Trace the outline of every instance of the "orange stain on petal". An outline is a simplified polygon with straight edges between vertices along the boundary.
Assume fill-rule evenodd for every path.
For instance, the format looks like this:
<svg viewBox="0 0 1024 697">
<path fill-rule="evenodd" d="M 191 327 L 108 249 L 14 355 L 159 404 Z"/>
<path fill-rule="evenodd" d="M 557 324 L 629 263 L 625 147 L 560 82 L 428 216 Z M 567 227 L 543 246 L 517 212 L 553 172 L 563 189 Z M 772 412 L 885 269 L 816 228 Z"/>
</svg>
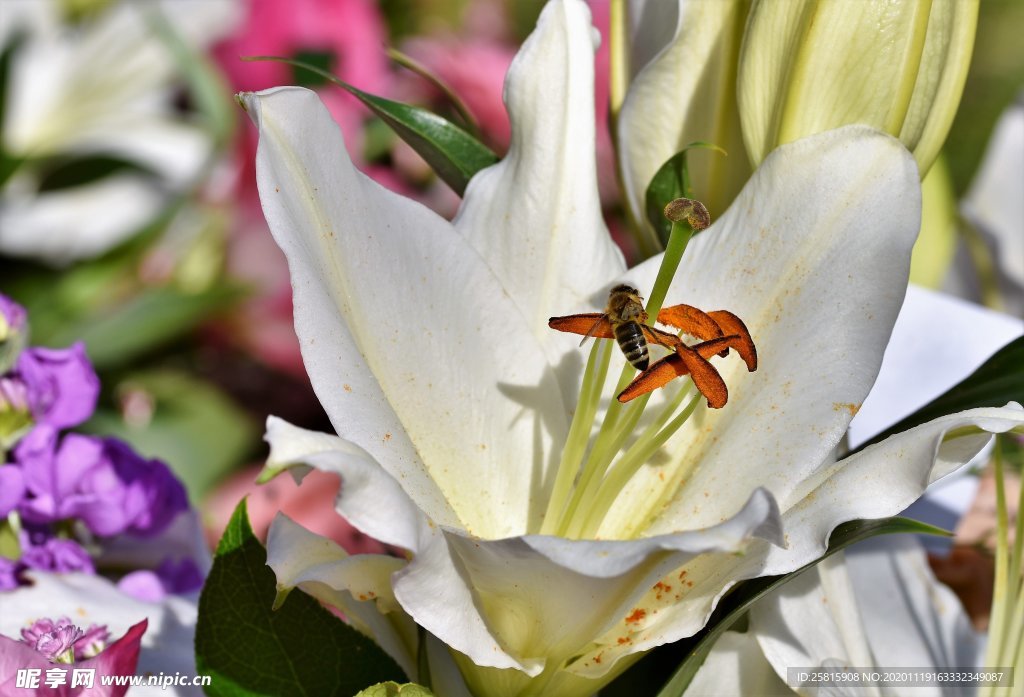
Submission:
<svg viewBox="0 0 1024 697">
<path fill-rule="evenodd" d="M 633 624 L 638 623 L 646 617 L 647 611 L 641 608 L 636 608 L 624 621 L 629 624 Z"/>
</svg>

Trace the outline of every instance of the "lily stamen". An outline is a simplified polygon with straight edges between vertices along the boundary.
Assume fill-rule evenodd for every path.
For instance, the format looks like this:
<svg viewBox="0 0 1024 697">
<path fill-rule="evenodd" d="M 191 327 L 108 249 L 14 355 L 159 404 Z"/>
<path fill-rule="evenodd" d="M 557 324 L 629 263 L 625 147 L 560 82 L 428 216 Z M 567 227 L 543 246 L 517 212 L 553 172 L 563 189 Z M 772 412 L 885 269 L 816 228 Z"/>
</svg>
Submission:
<svg viewBox="0 0 1024 697">
<path fill-rule="evenodd" d="M 672 278 L 693 232 L 708 227 L 711 218 L 700 201 L 678 199 L 666 205 L 665 214 L 673 223 L 672 234 L 647 307 L 635 288 L 620 284 L 611 289 L 605 313 L 586 313 L 550 318 L 550 328 L 591 338 L 616 340 L 627 359 L 615 388 L 616 399 L 611 400 L 593 443 L 590 437 L 612 351 L 594 348 L 589 358 L 576 411 L 562 455 L 541 532 L 576 538 L 594 536 L 622 488 L 693 414 L 703 394 L 710 408 L 724 408 L 729 394 L 723 378 L 709 360 L 715 356 L 725 357 L 734 348 L 751 371 L 756 370 L 757 358 L 755 345 L 743 321 L 726 310 L 707 312 L 686 304 L 661 307 Z M 682 407 L 691 390 L 683 386 L 629 447 L 622 451 L 642 417 L 651 393 L 679 377 L 688 376 L 697 393 Z M 647 350 L 659 345 L 670 352 L 651 366 Z M 692 346 L 682 342 L 681 333 L 701 341 Z M 677 330 L 677 334 L 654 327 L 654 320 Z"/>
</svg>

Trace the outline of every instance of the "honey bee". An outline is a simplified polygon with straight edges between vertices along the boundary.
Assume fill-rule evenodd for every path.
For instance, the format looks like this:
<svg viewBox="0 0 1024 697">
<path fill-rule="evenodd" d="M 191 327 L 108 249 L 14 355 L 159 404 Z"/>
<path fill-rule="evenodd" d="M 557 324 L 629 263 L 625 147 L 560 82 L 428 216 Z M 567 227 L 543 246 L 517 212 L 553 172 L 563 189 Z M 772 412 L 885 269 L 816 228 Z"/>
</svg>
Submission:
<svg viewBox="0 0 1024 697">
<path fill-rule="evenodd" d="M 709 407 L 722 408 L 728 400 L 728 391 L 723 379 L 709 361 L 712 356 L 726 356 L 731 348 L 735 349 L 751 372 L 757 368 L 756 348 L 743 322 L 731 312 L 722 310 L 706 313 L 698 308 L 682 304 L 664 308 L 658 314 L 658 322 L 676 328 L 701 340 L 699 344 L 687 346 L 678 335 L 646 325 L 649 317 L 643 306 L 643 300 L 636 288 L 621 283 L 611 289 L 605 313 L 585 313 L 548 319 L 552 329 L 584 335 L 581 346 L 589 337 L 615 339 L 629 363 L 642 373 L 618 395 L 619 402 L 626 402 L 663 386 L 676 377 L 690 375 L 696 387 L 707 398 Z M 662 345 L 672 352 L 651 366 L 648 346 L 652 344 Z"/>
<path fill-rule="evenodd" d="M 650 362 L 646 336 L 644 331 L 648 316 L 643 305 L 643 300 L 636 289 L 628 285 L 620 284 L 611 289 L 605 312 L 597 318 L 580 343 L 581 347 L 591 336 L 596 335 L 602 328 L 610 325 L 612 335 L 626 358 L 634 368 L 640 371 L 647 370 Z"/>
</svg>

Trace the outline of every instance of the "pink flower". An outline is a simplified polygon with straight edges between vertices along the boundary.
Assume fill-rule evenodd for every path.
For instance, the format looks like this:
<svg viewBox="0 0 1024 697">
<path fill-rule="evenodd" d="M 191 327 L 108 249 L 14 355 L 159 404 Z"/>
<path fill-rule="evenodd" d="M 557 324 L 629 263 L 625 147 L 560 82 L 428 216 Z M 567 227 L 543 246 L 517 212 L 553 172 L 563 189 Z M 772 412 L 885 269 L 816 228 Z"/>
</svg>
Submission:
<svg viewBox="0 0 1024 697">
<path fill-rule="evenodd" d="M 145 619 L 131 627 L 124 635 L 94 657 L 74 664 L 74 669 L 95 669 L 95 675 L 92 687 L 71 687 L 71 669 L 67 674 L 63 683 L 55 687 L 48 687 L 45 682 L 47 671 L 56 668 L 45 656 L 24 642 L 0 635 L 0 694 L 32 694 L 38 697 L 120 697 L 127 692 L 128 686 L 102 686 L 100 676 L 110 675 L 134 675 L 138 661 L 141 639 L 149 623 Z M 32 692 L 18 687 L 18 671 L 37 671 L 38 683 Z M 69 626 L 80 634 L 77 641 L 89 638 L 95 628 L 83 633 L 63 617 L 55 623 L 48 620 L 56 631 L 66 631 Z M 46 628 L 38 622 L 29 630 Z M 48 634 L 44 632 L 38 637 L 41 642 Z"/>
</svg>

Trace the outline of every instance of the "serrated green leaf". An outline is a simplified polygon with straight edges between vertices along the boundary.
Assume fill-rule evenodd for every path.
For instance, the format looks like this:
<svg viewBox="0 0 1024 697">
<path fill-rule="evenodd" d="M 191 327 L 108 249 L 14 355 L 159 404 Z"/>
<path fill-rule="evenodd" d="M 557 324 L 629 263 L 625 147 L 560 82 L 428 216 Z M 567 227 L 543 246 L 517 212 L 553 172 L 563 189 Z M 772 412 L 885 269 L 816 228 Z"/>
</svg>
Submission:
<svg viewBox="0 0 1024 697">
<path fill-rule="evenodd" d="M 397 135 L 412 147 L 453 190 L 461 196 L 473 175 L 482 169 L 499 161 L 497 155 L 486 146 L 463 129 L 444 118 L 427 110 L 367 93 L 341 80 L 327 71 L 310 64 L 284 57 L 261 56 L 248 58 L 244 60 L 270 60 L 284 63 L 308 70 L 319 75 L 352 94 L 393 129 Z"/>
<path fill-rule="evenodd" d="M 213 566 L 201 593 L 195 645 L 198 673 L 212 678 L 206 694 L 217 696 L 353 695 L 372 683 L 407 680 L 398 665 L 376 644 L 340 620 L 299 589 L 292 591 L 278 610 L 271 610 L 276 594 L 276 576 L 266 564 L 266 551 L 251 532 L 244 499 L 237 507 L 218 546 Z"/>
<path fill-rule="evenodd" d="M 761 597 L 808 570 L 833 554 L 853 544 L 879 535 L 903 533 L 932 534 L 949 536 L 948 532 L 915 520 L 895 517 L 877 520 L 854 520 L 841 524 L 832 533 L 826 553 L 820 558 L 789 574 L 752 579 L 737 584 L 719 604 L 706 627 L 696 635 L 677 644 L 685 654 L 684 660 L 656 697 L 681 697 L 684 693 L 719 637 L 733 625 Z"/>
<path fill-rule="evenodd" d="M 427 688 L 417 684 L 409 683 L 403 685 L 393 682 L 387 682 L 371 686 L 358 693 L 355 697 L 433 697 L 433 693 Z"/>
<path fill-rule="evenodd" d="M 665 218 L 664 209 L 669 202 L 679 198 L 692 198 L 692 188 L 690 183 L 687 162 L 687 152 L 692 149 L 710 149 L 726 155 L 725 151 L 716 145 L 706 142 L 698 141 L 689 144 L 670 158 L 658 169 L 647 188 L 645 195 L 646 214 L 649 222 L 654 228 L 663 247 L 667 246 L 673 224 Z"/>
<path fill-rule="evenodd" d="M 973 408 L 1003 406 L 1012 401 L 1024 404 L 1024 337 L 1019 337 L 995 353 L 972 374 L 946 392 L 915 412 L 858 447 L 855 452 L 895 434 L 925 423 L 939 417 Z"/>
<path fill-rule="evenodd" d="M 258 429 L 248 414 L 212 385 L 181 372 L 167 370 L 132 373 L 118 382 L 115 391 L 122 394 L 132 390 L 152 404 L 153 414 L 146 425 L 136 426 L 127 424 L 119 412 L 101 407 L 81 429 L 87 432 L 118 437 L 128 442 L 142 455 L 164 460 L 183 482 L 193 502 L 201 501 L 215 484 L 254 455 L 259 446 Z"/>
</svg>

